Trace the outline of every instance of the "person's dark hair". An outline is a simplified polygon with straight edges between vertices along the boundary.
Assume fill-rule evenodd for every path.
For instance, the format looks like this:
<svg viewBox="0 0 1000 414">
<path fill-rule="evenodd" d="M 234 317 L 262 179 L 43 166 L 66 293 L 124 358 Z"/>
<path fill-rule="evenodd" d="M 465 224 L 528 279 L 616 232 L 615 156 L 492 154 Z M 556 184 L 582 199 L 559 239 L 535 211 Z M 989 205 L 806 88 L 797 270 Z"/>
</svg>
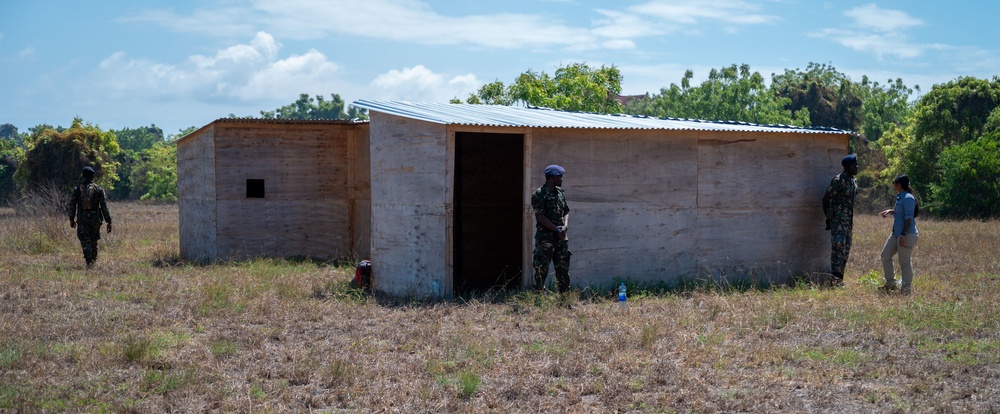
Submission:
<svg viewBox="0 0 1000 414">
<path fill-rule="evenodd" d="M 904 191 L 913 195 L 916 202 L 914 212 L 914 217 L 918 216 L 920 208 L 919 205 L 919 200 L 916 195 L 910 187 L 910 179 L 906 174 L 902 174 L 897 176 L 893 182 L 893 184 L 898 184 L 902 187 Z"/>
</svg>

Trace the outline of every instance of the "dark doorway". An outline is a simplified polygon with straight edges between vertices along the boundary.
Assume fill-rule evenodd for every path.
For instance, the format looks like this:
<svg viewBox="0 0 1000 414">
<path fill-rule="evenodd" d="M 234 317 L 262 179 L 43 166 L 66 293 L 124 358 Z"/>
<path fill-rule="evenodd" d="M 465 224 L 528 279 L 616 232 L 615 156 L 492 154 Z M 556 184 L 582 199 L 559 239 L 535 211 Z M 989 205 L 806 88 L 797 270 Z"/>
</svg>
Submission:
<svg viewBox="0 0 1000 414">
<path fill-rule="evenodd" d="M 478 292 L 493 289 L 504 289 L 520 287 L 523 245 L 522 225 L 524 136 L 520 134 L 460 133 L 456 134 L 454 202 L 454 285 L 456 293 Z"/>
</svg>

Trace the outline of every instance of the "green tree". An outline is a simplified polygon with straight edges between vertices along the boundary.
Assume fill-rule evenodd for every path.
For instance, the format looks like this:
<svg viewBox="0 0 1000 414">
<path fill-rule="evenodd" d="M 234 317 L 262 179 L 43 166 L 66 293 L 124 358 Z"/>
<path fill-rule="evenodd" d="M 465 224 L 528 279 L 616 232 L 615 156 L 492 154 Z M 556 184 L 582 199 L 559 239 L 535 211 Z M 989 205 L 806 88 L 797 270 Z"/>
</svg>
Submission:
<svg viewBox="0 0 1000 414">
<path fill-rule="evenodd" d="M 176 145 L 159 143 L 152 147 L 141 151 L 138 158 L 139 160 L 131 172 L 131 180 L 133 184 L 133 194 L 139 194 L 138 199 L 177 202 L 177 160 Z"/>
<path fill-rule="evenodd" d="M 988 135 L 976 140 L 950 146 L 940 154 L 938 165 L 940 169 L 940 181 L 931 185 L 935 213 L 953 217 L 986 219 L 1000 217 L 1000 133 Z"/>
<path fill-rule="evenodd" d="M 4 138 L 0 140 L 0 205 L 6 205 L 15 200 L 20 194 L 14 178 L 15 172 L 24 159 L 24 148 L 19 143 L 12 139 Z"/>
<path fill-rule="evenodd" d="M 164 143 L 164 135 L 162 130 L 154 124 L 147 127 L 131 128 L 125 128 L 114 132 L 115 133 L 119 146 L 122 150 L 141 151 L 150 148 L 159 143 Z"/>
<path fill-rule="evenodd" d="M 15 178 L 25 191 L 32 191 L 46 187 L 67 191 L 79 181 L 81 169 L 85 166 L 92 166 L 97 172 L 96 176 L 98 183 L 108 189 L 113 189 L 118 179 L 117 171 L 118 165 L 112 158 L 120 151 L 114 133 L 110 131 L 103 131 L 96 126 L 84 123 L 82 119 L 75 117 L 71 127 L 62 131 L 50 128 L 45 129 L 33 128 L 32 134 L 25 143 L 26 149 L 24 161 L 19 166 L 15 174 Z"/>
<path fill-rule="evenodd" d="M 613 66 L 595 69 L 583 63 L 575 63 L 558 68 L 552 77 L 545 73 L 530 70 L 521 74 L 511 85 L 505 86 L 500 80 L 485 85 L 467 98 L 466 103 L 473 104 L 511 105 L 519 102 L 523 104 L 572 111 L 604 113 L 621 113 L 623 106 L 615 99 L 621 91 L 621 75 L 619 70 Z"/>
<path fill-rule="evenodd" d="M 321 94 L 311 98 L 308 94 L 302 93 L 296 101 L 291 104 L 283 106 L 272 111 L 260 111 L 261 117 L 265 119 L 287 119 L 308 120 L 367 119 L 367 111 L 353 106 L 348 106 L 338 94 L 331 94 L 331 100 L 326 100 Z"/>
<path fill-rule="evenodd" d="M 119 165 L 118 174 L 120 178 L 115 184 L 114 189 L 109 191 L 109 197 L 116 199 L 136 199 L 143 193 L 135 194 L 133 190 L 132 171 L 141 160 L 141 153 L 155 145 L 164 144 L 164 138 L 163 131 L 154 124 L 147 127 L 129 128 L 114 131 L 120 150 L 114 157 L 114 161 Z"/>
<path fill-rule="evenodd" d="M 860 131 L 864 117 L 862 111 L 862 101 L 855 86 L 845 74 L 838 72 L 832 65 L 810 63 L 805 71 L 795 70 L 786 70 L 782 75 L 772 75 L 771 86 L 777 96 L 789 99 L 786 108 L 794 112 L 804 109 L 808 111 L 810 124 L 814 126 L 822 126 L 854 131 Z"/>
<path fill-rule="evenodd" d="M 878 142 L 889 129 L 895 127 L 902 127 L 906 125 L 913 112 L 913 105 L 909 100 L 915 89 L 919 93 L 919 86 L 912 88 L 907 87 L 900 78 L 890 80 L 884 85 L 870 80 L 867 76 L 863 76 L 861 82 L 855 84 L 858 96 L 862 103 L 862 126 L 860 131 L 869 141 Z"/>
<path fill-rule="evenodd" d="M 0 139 L 5 140 L 15 140 L 19 137 L 17 127 L 11 124 L 7 123 L 0 125 Z"/>
<path fill-rule="evenodd" d="M 805 111 L 796 112 L 786 109 L 790 102 L 787 98 L 778 97 L 768 88 L 759 72 L 753 72 L 748 65 L 744 64 L 739 66 L 733 65 L 719 69 L 713 69 L 706 80 L 700 86 L 691 86 L 693 71 L 687 70 L 679 85 L 673 84 L 665 88 L 661 88 L 661 93 L 630 103 L 625 111 L 632 114 L 660 117 L 693 118 L 698 119 L 736 121 L 764 124 L 782 124 L 809 125 L 809 120 Z"/>
<path fill-rule="evenodd" d="M 919 99 L 916 105 L 912 130 L 912 139 L 900 154 L 904 159 L 899 165 L 905 169 L 891 171 L 895 173 L 904 172 L 910 175 L 912 183 L 942 189 L 931 193 L 928 201 L 933 203 L 938 196 L 942 196 L 949 189 L 961 189 L 951 186 L 942 186 L 942 166 L 938 164 L 939 156 L 952 145 L 959 145 L 975 141 L 984 136 L 988 122 L 1000 122 L 991 120 L 991 115 L 1000 104 L 1000 77 L 994 77 L 992 81 L 970 77 L 962 77 L 944 84 L 934 85 L 930 91 Z M 954 167 L 965 152 L 961 149 L 955 149 L 948 168 Z"/>
</svg>

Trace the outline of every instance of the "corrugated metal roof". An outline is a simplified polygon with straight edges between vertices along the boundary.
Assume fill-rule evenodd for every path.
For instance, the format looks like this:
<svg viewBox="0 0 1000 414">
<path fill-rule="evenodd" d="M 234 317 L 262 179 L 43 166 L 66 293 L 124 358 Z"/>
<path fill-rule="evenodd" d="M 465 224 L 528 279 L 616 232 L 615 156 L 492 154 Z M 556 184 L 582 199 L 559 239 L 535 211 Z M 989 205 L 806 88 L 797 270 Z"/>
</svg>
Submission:
<svg viewBox="0 0 1000 414">
<path fill-rule="evenodd" d="M 269 119 L 248 117 L 246 118 L 221 118 L 212 122 L 217 123 L 254 123 L 277 124 L 344 124 L 367 123 L 368 121 L 347 120 L 339 119 L 313 119 L 309 120 L 291 119 L 279 119 L 275 118 Z"/>
<path fill-rule="evenodd" d="M 834 128 L 818 127 L 809 128 L 784 125 L 761 125 L 742 122 L 713 121 L 671 118 L 660 118 L 622 114 L 614 115 L 562 111 L 545 108 L 492 105 L 455 104 L 437 103 L 420 103 L 401 101 L 357 100 L 352 105 L 372 111 L 434 123 L 450 125 L 562 128 L 607 129 L 644 129 L 722 131 L 801 133 L 825 133 L 848 134 L 853 132 Z"/>
</svg>

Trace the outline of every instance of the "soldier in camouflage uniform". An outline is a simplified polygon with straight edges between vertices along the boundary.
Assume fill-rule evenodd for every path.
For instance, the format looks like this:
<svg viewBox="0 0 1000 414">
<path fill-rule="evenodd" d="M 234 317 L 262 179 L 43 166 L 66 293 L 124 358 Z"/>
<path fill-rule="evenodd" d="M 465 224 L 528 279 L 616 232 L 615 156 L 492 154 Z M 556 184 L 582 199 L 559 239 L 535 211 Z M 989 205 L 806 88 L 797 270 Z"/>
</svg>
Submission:
<svg viewBox="0 0 1000 414">
<path fill-rule="evenodd" d="M 563 189 L 561 188 L 564 169 L 557 165 L 550 165 L 545 170 L 546 183 L 533 192 L 531 199 L 532 209 L 536 219 L 535 249 L 533 253 L 534 285 L 535 290 L 543 289 L 549 266 L 550 261 L 553 262 L 559 293 L 567 292 L 570 284 L 569 269 L 571 252 L 569 251 L 567 234 L 569 209 Z"/>
<path fill-rule="evenodd" d="M 823 205 L 826 216 L 826 229 L 831 231 L 832 246 L 831 261 L 831 273 L 833 277 L 831 284 L 839 287 L 843 286 L 844 273 L 852 243 L 854 201 L 858 191 L 858 186 L 854 177 L 858 174 L 857 158 L 853 153 L 842 159 L 843 172 L 832 179 L 823 198 Z"/>
<path fill-rule="evenodd" d="M 71 228 L 76 228 L 86 262 L 86 268 L 90 269 L 98 257 L 98 243 L 100 239 L 100 229 L 102 222 L 107 221 L 107 230 L 110 234 L 112 230 L 111 218 L 106 202 L 105 191 L 94 182 L 95 170 L 88 166 L 83 169 L 82 182 L 73 191 L 68 209 Z"/>
</svg>

